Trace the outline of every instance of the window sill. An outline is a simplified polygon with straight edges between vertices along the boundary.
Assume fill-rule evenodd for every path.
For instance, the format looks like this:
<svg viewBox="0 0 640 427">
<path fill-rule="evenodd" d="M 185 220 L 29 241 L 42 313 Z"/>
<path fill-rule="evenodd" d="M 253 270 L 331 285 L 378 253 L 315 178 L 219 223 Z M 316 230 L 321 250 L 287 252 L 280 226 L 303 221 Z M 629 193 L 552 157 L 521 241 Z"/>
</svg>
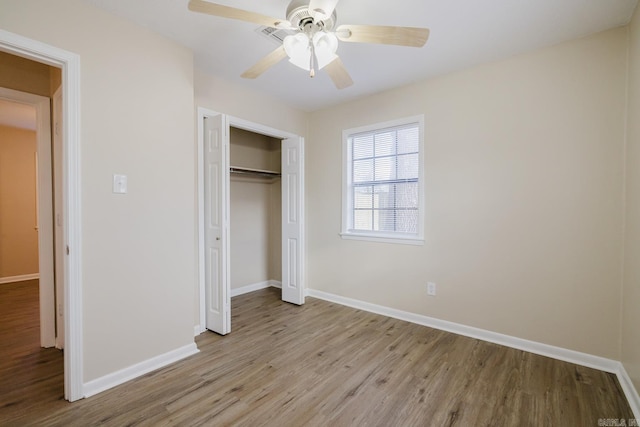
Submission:
<svg viewBox="0 0 640 427">
<path fill-rule="evenodd" d="M 385 236 L 364 234 L 354 233 L 346 233 L 342 232 L 344 233 L 340 233 L 341 238 L 347 240 L 357 240 L 375 242 L 383 243 L 400 244 L 412 245 L 419 246 L 423 246 L 425 242 L 424 239 L 411 237 L 402 238 L 395 236 Z"/>
</svg>

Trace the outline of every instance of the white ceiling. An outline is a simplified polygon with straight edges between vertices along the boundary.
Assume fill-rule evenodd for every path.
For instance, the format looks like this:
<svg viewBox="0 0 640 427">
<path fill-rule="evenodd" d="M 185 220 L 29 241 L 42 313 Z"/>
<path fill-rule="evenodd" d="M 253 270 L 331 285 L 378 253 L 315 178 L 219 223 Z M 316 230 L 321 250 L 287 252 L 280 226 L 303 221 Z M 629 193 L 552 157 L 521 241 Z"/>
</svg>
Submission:
<svg viewBox="0 0 640 427">
<path fill-rule="evenodd" d="M 241 79 L 240 74 L 276 47 L 275 43 L 256 32 L 257 25 L 192 12 L 187 9 L 188 0 L 86 0 L 91 3 L 160 33 L 194 50 L 196 66 L 225 80 L 273 95 L 293 107 L 311 111 L 481 63 L 497 60 L 542 47 L 624 25 L 629 21 L 639 0 L 389 0 L 385 2 L 369 0 L 341 0 L 337 7 L 338 24 L 362 24 L 427 27 L 432 31 L 425 48 L 417 48 L 349 43 L 341 43 L 337 51 L 356 84 L 344 90 L 336 90 L 330 79 L 322 72 L 313 80 L 305 72 L 284 60 L 255 80 Z M 218 3 L 283 19 L 289 0 L 217 0 Z"/>
<path fill-rule="evenodd" d="M 0 125 L 13 127 L 35 131 L 36 127 L 36 109 L 32 106 L 9 101 L 0 98 Z"/>
</svg>

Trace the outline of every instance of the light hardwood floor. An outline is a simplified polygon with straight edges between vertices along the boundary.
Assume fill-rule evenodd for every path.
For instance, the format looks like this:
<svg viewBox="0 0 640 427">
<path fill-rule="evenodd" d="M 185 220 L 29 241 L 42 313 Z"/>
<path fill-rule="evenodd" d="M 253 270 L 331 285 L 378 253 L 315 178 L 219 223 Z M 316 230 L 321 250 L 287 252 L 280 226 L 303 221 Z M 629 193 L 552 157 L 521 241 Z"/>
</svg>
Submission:
<svg viewBox="0 0 640 427">
<path fill-rule="evenodd" d="M 232 299 L 232 333 L 224 337 L 208 332 L 195 339 L 201 352 L 192 357 L 95 396 L 73 403 L 63 401 L 61 352 L 37 348 L 37 291 L 30 290 L 28 284 L 0 286 L 0 338 L 3 344 L 0 354 L 0 425 L 106 425 L 111 426 L 140 425 L 343 426 L 360 425 L 383 426 L 598 426 L 598 418 L 633 418 L 615 375 L 317 300 L 309 297 L 306 304 L 300 307 L 280 302 L 278 289 L 266 289 Z M 23 303 L 35 296 L 35 307 L 24 310 Z"/>
</svg>

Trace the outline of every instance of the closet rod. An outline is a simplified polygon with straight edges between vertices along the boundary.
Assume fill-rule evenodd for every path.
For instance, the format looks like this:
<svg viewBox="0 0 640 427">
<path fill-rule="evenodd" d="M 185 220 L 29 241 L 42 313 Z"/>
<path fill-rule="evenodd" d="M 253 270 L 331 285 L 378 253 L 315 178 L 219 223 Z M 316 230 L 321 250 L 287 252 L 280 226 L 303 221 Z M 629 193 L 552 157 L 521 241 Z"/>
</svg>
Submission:
<svg viewBox="0 0 640 427">
<path fill-rule="evenodd" d="M 230 167 L 230 173 L 239 174 L 244 174 L 253 175 L 272 178 L 275 177 L 280 177 L 281 175 L 280 173 L 276 172 L 262 170 L 246 168 L 234 167 Z"/>
</svg>

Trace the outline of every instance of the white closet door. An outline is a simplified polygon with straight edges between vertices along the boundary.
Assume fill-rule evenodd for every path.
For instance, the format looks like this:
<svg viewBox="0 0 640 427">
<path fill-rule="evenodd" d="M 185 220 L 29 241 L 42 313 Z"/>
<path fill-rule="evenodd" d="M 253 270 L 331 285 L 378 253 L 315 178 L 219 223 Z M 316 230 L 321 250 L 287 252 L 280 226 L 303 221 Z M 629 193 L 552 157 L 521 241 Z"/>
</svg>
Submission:
<svg viewBox="0 0 640 427">
<path fill-rule="evenodd" d="M 282 300 L 299 305 L 304 304 L 304 287 L 302 282 L 303 272 L 303 217 L 303 192 L 304 188 L 303 177 L 303 138 L 290 138 L 282 141 L 282 261 L 283 265 L 282 278 Z"/>
<path fill-rule="evenodd" d="M 204 118 L 204 199 L 205 267 L 206 328 L 222 335 L 230 333 L 230 300 L 227 269 L 227 226 L 228 222 L 226 217 L 228 164 L 226 153 L 226 148 L 228 144 L 228 134 L 223 114 Z"/>
</svg>

